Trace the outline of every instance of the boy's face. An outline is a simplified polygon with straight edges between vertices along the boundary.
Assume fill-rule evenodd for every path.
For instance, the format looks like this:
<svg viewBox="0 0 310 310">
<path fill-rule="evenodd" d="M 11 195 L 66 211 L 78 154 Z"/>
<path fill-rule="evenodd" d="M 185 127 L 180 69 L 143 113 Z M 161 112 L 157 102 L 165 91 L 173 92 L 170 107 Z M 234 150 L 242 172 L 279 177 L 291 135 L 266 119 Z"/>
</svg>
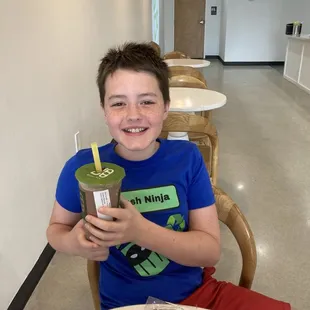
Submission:
<svg viewBox="0 0 310 310">
<path fill-rule="evenodd" d="M 148 149 L 153 147 L 162 129 L 163 121 L 168 116 L 169 103 L 164 104 L 163 97 L 156 78 L 149 73 L 126 70 L 119 69 L 113 74 L 108 77 L 105 84 L 105 91 L 104 109 L 106 121 L 112 136 L 126 152 L 141 151 L 148 151 Z"/>
</svg>

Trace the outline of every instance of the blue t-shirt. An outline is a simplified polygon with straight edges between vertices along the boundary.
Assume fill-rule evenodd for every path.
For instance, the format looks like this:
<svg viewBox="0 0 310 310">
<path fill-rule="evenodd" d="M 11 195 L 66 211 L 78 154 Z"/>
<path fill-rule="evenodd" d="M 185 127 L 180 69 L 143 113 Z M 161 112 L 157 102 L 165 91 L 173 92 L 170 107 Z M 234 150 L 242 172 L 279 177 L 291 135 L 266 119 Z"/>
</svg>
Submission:
<svg viewBox="0 0 310 310">
<path fill-rule="evenodd" d="M 125 169 L 126 175 L 123 181 L 121 190 L 123 196 L 134 204 L 145 218 L 161 226 L 178 231 L 188 231 L 189 211 L 211 205 L 215 202 L 209 176 L 200 152 L 196 145 L 187 141 L 171 141 L 159 139 L 160 146 L 156 153 L 149 159 L 141 161 L 129 161 L 119 156 L 115 151 L 115 144 L 109 144 L 99 148 L 101 160 L 119 165 Z M 136 304 L 144 304 L 149 296 L 176 303 L 186 298 L 202 284 L 202 269 L 198 267 L 187 267 L 173 262 L 159 254 L 130 243 L 110 248 L 110 254 L 108 260 L 100 263 L 100 290 L 102 309 L 107 309 Z M 80 151 L 67 162 L 60 175 L 56 193 L 56 199 L 61 206 L 72 212 L 81 213 L 81 208 L 78 184 L 75 178 L 75 172 L 80 166 L 93 162 L 91 149 Z"/>
</svg>

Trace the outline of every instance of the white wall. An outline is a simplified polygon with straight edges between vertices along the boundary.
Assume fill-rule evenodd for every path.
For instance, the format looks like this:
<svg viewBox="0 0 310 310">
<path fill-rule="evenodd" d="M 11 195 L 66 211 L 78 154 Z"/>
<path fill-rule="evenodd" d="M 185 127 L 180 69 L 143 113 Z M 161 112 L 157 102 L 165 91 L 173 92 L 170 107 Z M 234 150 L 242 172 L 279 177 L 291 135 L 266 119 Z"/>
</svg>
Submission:
<svg viewBox="0 0 310 310">
<path fill-rule="evenodd" d="M 284 0 L 285 5 L 285 9 L 283 13 L 282 22 L 285 24 L 290 23 L 288 22 L 299 21 L 304 22 L 303 29 L 303 33 L 308 34 L 310 34 L 310 0 Z"/>
<path fill-rule="evenodd" d="M 220 38 L 220 56 L 226 61 L 284 61 L 285 57 L 287 39 L 285 35 L 285 27 L 287 23 L 297 20 L 300 20 L 304 22 L 303 32 L 310 33 L 310 0 L 272 0 L 256 0 L 252 1 L 246 0 L 237 0 L 231 1 L 223 0 L 225 13 L 223 18 L 227 20 L 222 21 L 222 26 Z"/>
<path fill-rule="evenodd" d="M 64 163 L 74 152 L 73 134 L 79 129 L 82 134 L 82 144 L 86 148 L 92 140 L 101 143 L 109 142 L 110 137 L 103 123 L 102 113 L 99 106 L 99 98 L 95 83 L 97 67 L 100 59 L 110 46 L 129 40 L 151 40 L 151 1 L 141 0 L 92 0 L 60 0 L 48 1 L 26 0 L 1 0 L 0 5 L 0 92 L 0 139 L 1 153 L 0 172 L 1 203 L 0 250 L 0 309 L 6 309 L 46 244 L 45 232 L 53 203 L 57 177 Z"/>
<path fill-rule="evenodd" d="M 253 1 L 243 0 L 236 0 L 234 1 L 227 1 L 226 41 L 225 52 L 225 61 L 272 61 L 283 60 L 285 50 L 278 47 L 277 43 L 281 37 L 284 38 L 284 29 L 281 22 L 282 6 L 283 0 L 257 0 Z"/>
<path fill-rule="evenodd" d="M 206 3 L 206 14 L 205 21 L 206 19 L 205 31 L 204 54 L 205 55 L 219 55 L 220 41 L 221 23 L 221 19 L 222 11 L 221 13 L 222 4 L 222 0 L 207 0 Z M 217 6 L 218 11 L 216 15 L 211 15 L 211 6 Z"/>
</svg>

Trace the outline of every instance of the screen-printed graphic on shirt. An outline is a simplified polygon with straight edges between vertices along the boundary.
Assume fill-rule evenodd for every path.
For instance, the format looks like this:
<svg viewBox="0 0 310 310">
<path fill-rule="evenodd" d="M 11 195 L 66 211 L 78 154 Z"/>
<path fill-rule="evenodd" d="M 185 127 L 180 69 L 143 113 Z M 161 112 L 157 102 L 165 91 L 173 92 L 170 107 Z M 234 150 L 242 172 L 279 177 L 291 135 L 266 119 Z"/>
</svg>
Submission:
<svg viewBox="0 0 310 310">
<path fill-rule="evenodd" d="M 174 186 L 167 186 L 140 190 L 121 193 L 122 195 L 134 205 L 141 213 L 159 211 L 171 209 L 179 207 L 179 201 L 176 190 Z M 127 259 L 130 264 L 140 276 L 145 277 L 157 275 L 161 273 L 169 264 L 170 260 L 163 256 L 157 253 L 141 247 L 130 242 L 129 244 L 118 246 L 118 248 Z M 173 214 L 168 217 L 165 227 L 172 230 L 179 231 L 183 231 L 186 225 L 183 216 L 180 214 Z"/>
<path fill-rule="evenodd" d="M 122 196 L 133 204 L 137 209 L 140 213 L 144 213 L 171 209 L 179 207 L 179 200 L 176 189 L 174 185 L 169 185 L 169 186 L 150 188 L 146 189 L 122 192 Z"/>
</svg>

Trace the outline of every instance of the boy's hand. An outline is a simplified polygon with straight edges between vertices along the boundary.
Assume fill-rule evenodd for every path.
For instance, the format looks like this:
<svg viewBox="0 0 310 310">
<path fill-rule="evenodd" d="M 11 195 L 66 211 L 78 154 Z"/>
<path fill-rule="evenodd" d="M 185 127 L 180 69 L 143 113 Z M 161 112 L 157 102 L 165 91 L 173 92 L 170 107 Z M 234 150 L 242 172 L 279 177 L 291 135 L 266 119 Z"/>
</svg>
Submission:
<svg viewBox="0 0 310 310">
<path fill-rule="evenodd" d="M 119 245 L 125 243 L 131 242 L 135 243 L 141 231 L 143 226 L 147 221 L 132 204 L 128 201 L 121 198 L 124 208 L 113 208 L 103 207 L 99 209 L 100 214 L 108 215 L 116 219 L 115 221 L 108 221 L 91 216 L 88 215 L 86 218 L 87 224 L 85 224 L 85 228 L 91 233 L 91 240 L 98 245 L 105 245 L 114 246 Z"/>
<path fill-rule="evenodd" d="M 106 261 L 109 255 L 109 250 L 108 246 L 102 243 L 101 247 L 97 244 L 86 239 L 85 235 L 84 220 L 80 220 L 72 229 L 69 234 L 69 245 L 71 249 L 72 254 L 83 257 L 90 260 L 99 261 Z"/>
</svg>

